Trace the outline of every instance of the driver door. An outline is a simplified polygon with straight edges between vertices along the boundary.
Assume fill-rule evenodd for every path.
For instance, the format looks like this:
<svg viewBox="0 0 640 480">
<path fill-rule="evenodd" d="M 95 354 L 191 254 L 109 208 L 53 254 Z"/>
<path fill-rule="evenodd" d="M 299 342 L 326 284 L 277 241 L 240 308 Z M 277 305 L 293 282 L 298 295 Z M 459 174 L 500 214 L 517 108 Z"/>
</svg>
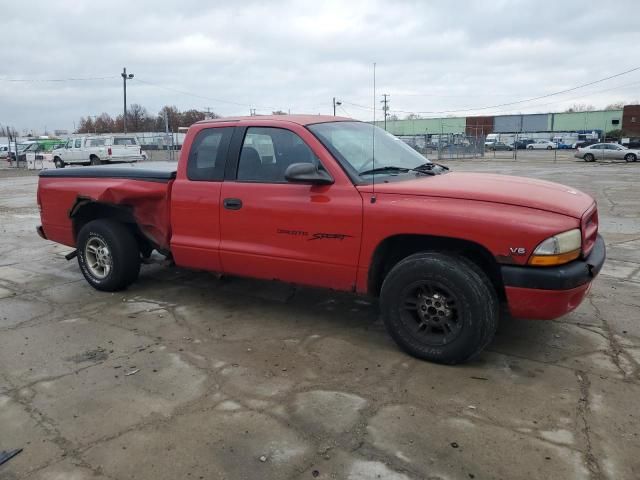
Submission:
<svg viewBox="0 0 640 480">
<path fill-rule="evenodd" d="M 314 151 L 303 137 L 313 137 L 303 127 L 295 125 L 290 129 L 271 127 L 252 127 L 237 130 L 240 136 L 232 163 L 237 163 L 236 171 L 222 185 L 221 200 L 221 238 L 220 255 L 223 272 L 233 274 L 345 290 L 354 289 L 361 240 L 362 218 L 362 198 L 351 182 L 345 178 L 335 178 L 332 185 L 292 184 L 285 179 L 284 172 L 292 163 L 313 163 L 320 169 L 325 169 L 320 157 L 329 155 L 326 151 L 320 153 L 318 141 Z"/>
</svg>

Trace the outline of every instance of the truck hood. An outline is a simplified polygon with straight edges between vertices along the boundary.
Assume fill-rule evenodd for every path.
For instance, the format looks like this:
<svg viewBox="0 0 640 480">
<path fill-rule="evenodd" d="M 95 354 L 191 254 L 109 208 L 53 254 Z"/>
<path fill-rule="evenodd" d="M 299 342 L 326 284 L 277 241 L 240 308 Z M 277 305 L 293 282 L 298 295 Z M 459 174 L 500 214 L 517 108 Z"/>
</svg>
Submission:
<svg viewBox="0 0 640 480">
<path fill-rule="evenodd" d="M 557 183 L 515 176 L 466 172 L 451 172 L 446 174 L 431 176 L 420 176 L 410 180 L 375 184 L 375 193 L 386 194 L 428 196 L 453 198 L 498 203 L 544 210 L 577 218 L 581 218 L 584 213 L 594 202 L 593 198 L 583 192 Z M 362 192 L 372 192 L 372 185 L 359 187 Z"/>
</svg>

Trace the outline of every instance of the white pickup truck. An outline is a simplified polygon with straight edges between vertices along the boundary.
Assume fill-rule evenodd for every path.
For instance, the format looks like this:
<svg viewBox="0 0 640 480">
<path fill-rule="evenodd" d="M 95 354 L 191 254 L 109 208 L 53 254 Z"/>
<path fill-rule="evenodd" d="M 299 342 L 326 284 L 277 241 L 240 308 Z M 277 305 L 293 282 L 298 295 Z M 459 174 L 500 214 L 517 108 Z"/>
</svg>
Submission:
<svg viewBox="0 0 640 480">
<path fill-rule="evenodd" d="M 136 137 L 132 135 L 106 135 L 104 136 L 91 136 L 70 138 L 64 147 L 57 149 L 53 151 L 53 158 L 56 168 L 64 168 L 67 164 L 98 165 L 107 163 L 134 162 L 143 160 L 142 150 Z"/>
</svg>

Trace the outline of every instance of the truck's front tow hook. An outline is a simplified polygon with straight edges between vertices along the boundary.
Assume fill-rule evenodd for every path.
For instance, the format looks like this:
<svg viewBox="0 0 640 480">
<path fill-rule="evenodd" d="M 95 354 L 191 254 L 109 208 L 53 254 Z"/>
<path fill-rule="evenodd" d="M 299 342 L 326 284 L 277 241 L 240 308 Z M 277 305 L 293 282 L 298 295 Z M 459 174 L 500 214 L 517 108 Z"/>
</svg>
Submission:
<svg viewBox="0 0 640 480">
<path fill-rule="evenodd" d="M 66 255 L 65 254 L 65 259 L 67 260 L 71 260 L 76 257 L 77 257 L 78 251 L 76 250 L 74 250 Z"/>
</svg>

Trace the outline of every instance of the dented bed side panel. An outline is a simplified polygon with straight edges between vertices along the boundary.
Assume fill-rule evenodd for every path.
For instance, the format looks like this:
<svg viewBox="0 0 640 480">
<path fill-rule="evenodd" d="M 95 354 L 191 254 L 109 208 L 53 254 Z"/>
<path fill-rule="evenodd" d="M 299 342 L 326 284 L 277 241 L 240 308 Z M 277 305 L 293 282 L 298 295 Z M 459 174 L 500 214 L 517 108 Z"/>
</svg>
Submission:
<svg viewBox="0 0 640 480">
<path fill-rule="evenodd" d="M 92 201 L 110 205 L 128 208 L 133 215 L 142 233 L 160 249 L 168 249 L 171 235 L 170 220 L 170 198 L 172 181 L 150 181 L 134 179 L 40 177 L 38 198 L 41 214 L 42 227 L 48 239 L 70 246 L 75 247 L 75 237 L 71 215 L 78 201 Z"/>
</svg>

